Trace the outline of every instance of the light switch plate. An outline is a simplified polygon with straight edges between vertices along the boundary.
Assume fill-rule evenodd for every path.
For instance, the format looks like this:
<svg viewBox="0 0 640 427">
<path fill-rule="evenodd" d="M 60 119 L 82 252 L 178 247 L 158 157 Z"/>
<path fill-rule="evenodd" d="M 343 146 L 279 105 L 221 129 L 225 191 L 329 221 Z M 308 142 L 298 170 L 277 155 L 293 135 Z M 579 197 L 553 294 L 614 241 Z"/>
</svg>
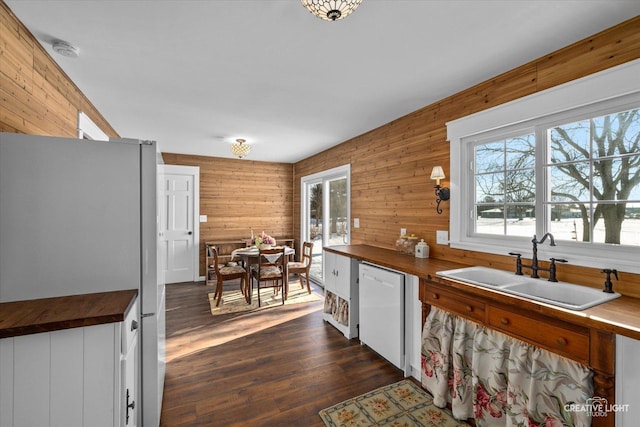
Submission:
<svg viewBox="0 0 640 427">
<path fill-rule="evenodd" d="M 200 223 L 206 223 L 207 221 L 207 215 L 200 215 L 199 219 Z"/>
<path fill-rule="evenodd" d="M 400 231 L 400 235 L 402 236 L 406 235 L 407 231 L 406 232 L 406 228 L 401 228 Z"/>
<path fill-rule="evenodd" d="M 354 218 L 354 222 L 353 227 L 355 228 L 359 228 L 360 226 L 359 218 Z"/>
<path fill-rule="evenodd" d="M 446 245 L 449 243 L 448 240 L 448 231 L 446 230 L 437 230 L 436 233 L 436 242 L 437 244 Z"/>
</svg>

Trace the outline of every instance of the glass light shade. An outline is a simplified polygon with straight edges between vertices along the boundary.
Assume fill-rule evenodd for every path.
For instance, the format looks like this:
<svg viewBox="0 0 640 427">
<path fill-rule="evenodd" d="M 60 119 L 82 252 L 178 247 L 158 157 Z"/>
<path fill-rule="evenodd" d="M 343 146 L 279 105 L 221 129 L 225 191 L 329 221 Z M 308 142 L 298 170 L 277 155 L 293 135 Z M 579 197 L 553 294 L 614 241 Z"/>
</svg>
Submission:
<svg viewBox="0 0 640 427">
<path fill-rule="evenodd" d="M 244 143 L 247 142 L 243 139 L 237 139 L 235 144 L 231 145 L 231 152 L 236 156 L 239 158 L 242 158 L 249 154 L 251 147 L 251 146 Z"/>
<path fill-rule="evenodd" d="M 441 166 L 434 166 L 432 170 L 430 178 L 436 180 L 436 184 L 438 185 L 440 184 L 440 180 L 445 178 L 446 177 L 443 170 Z"/>
<path fill-rule="evenodd" d="M 360 4 L 363 0 L 300 0 L 303 6 L 316 16 L 324 20 L 331 21 L 341 20 L 353 12 Z"/>
</svg>

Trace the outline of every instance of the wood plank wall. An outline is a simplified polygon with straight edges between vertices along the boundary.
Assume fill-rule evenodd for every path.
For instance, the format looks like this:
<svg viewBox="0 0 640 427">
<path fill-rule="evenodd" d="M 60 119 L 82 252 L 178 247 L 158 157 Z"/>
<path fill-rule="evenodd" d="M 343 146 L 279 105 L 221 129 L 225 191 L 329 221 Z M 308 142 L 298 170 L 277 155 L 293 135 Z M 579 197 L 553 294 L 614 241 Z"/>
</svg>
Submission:
<svg viewBox="0 0 640 427">
<path fill-rule="evenodd" d="M 204 242 L 208 240 L 232 240 L 250 237 L 250 227 L 257 233 L 264 231 L 274 237 L 294 237 L 293 232 L 293 165 L 288 163 L 279 163 L 167 153 L 162 153 L 165 164 L 189 166 L 198 166 L 200 170 L 200 214 L 208 216 L 208 222 L 200 224 L 200 275 L 204 275 Z"/>
<path fill-rule="evenodd" d="M 509 270 L 514 268 L 514 260 L 510 257 L 458 250 L 435 244 L 435 230 L 449 230 L 449 202 L 442 203 L 443 215 L 436 215 L 433 182 L 429 178 L 432 166 L 441 165 L 449 177 L 449 144 L 446 138 L 446 122 L 633 60 L 640 57 L 640 16 L 628 21 L 437 102 L 295 164 L 294 193 L 294 232 L 297 237 L 300 232 L 300 179 L 305 176 L 347 163 L 351 163 L 351 216 L 360 219 L 360 229 L 352 229 L 352 244 L 364 243 L 392 249 L 402 227 L 422 238 L 429 244 L 432 257 L 478 265 L 494 266 Z M 608 267 L 604 261 L 595 269 L 564 265 L 558 268 L 559 280 L 569 280 L 601 287 L 604 280 L 599 268 Z M 640 275 L 622 274 L 614 286 L 620 292 L 640 298 Z"/>
<path fill-rule="evenodd" d="M 62 70 L 40 44 L 29 30 L 21 23 L 4 2 L 0 2 L 0 132 L 20 133 L 38 135 L 69 137 L 77 137 L 78 112 L 83 110 L 108 136 L 117 137 L 117 133 L 80 90 Z"/>
</svg>

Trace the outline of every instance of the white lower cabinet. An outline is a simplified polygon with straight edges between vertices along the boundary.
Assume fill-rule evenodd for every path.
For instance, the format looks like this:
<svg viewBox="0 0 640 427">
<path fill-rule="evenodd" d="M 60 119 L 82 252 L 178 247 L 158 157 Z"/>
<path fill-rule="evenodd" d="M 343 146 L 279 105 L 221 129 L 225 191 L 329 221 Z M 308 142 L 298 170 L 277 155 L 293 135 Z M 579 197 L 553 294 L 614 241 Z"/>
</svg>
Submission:
<svg viewBox="0 0 640 427">
<path fill-rule="evenodd" d="M 616 388 L 616 427 L 624 427 L 637 426 L 640 415 L 640 366 L 638 363 L 638 356 L 640 353 L 640 341 L 630 338 L 618 335 L 616 338 L 616 380 L 615 384 Z"/>
<path fill-rule="evenodd" d="M 325 299 L 323 319 L 335 327 L 349 339 L 354 338 L 358 336 L 358 319 L 359 315 L 358 298 L 358 261 L 352 258 L 325 251 L 324 254 L 324 273 Z"/>
<path fill-rule="evenodd" d="M 60 426 L 71 427 L 75 426 L 98 427 L 135 426 L 137 422 L 138 355 L 137 308 L 137 303 L 130 311 L 125 322 L 110 323 L 0 339 L 0 427 Z M 126 396 L 129 392 L 129 424 L 126 423 Z"/>
<path fill-rule="evenodd" d="M 121 375 L 123 387 L 121 395 L 122 399 L 121 407 L 122 413 L 120 425 L 128 427 L 134 427 L 138 425 L 139 409 L 140 402 L 137 397 L 140 396 L 137 378 L 138 374 L 139 358 L 138 341 L 137 336 L 130 344 L 125 355 L 124 353 L 121 363 L 122 369 Z"/>
</svg>

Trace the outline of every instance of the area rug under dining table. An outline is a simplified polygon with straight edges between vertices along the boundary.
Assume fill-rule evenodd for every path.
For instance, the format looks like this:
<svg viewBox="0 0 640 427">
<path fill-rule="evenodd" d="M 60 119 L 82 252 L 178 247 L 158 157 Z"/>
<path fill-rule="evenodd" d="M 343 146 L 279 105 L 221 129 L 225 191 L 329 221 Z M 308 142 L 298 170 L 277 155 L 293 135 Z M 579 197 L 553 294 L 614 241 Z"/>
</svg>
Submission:
<svg viewBox="0 0 640 427">
<path fill-rule="evenodd" d="M 216 301 L 214 298 L 214 291 L 208 294 L 211 312 L 212 315 L 220 315 L 233 313 L 254 311 L 260 309 L 282 305 L 281 295 L 272 293 L 274 292 L 270 289 L 261 290 L 261 308 L 258 307 L 257 290 L 253 289 L 252 303 L 248 304 L 239 289 L 223 290 L 221 305 L 216 307 Z M 316 292 L 308 293 L 307 288 L 301 288 L 299 282 L 290 282 L 287 301 L 285 301 L 285 305 L 297 304 L 307 302 L 320 301 L 324 298 Z"/>
<path fill-rule="evenodd" d="M 453 427 L 470 426 L 466 422 L 455 420 L 450 411 L 436 407 L 433 403 L 430 395 L 410 380 L 405 380 L 377 389 L 322 410 L 318 413 L 327 427 L 345 426 L 354 427 L 384 426 L 426 426 Z"/>
</svg>

